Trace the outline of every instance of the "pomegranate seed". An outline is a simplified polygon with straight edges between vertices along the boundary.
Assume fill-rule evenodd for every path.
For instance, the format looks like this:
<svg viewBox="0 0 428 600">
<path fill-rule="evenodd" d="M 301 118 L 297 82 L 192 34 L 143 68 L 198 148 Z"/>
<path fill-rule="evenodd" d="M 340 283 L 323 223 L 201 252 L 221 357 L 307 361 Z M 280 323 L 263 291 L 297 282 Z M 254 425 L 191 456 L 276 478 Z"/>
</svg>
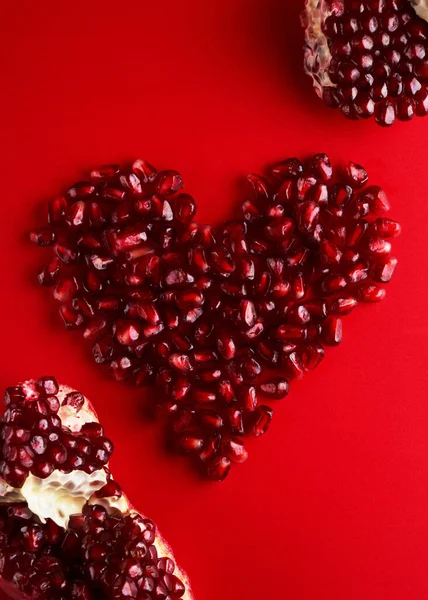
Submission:
<svg viewBox="0 0 428 600">
<path fill-rule="evenodd" d="M 282 361 L 282 365 L 284 369 L 290 378 L 298 380 L 302 379 L 304 375 L 304 368 L 301 361 L 300 357 L 297 352 L 294 351 L 283 357 Z"/>
<path fill-rule="evenodd" d="M 217 342 L 217 347 L 218 351 L 223 358 L 227 360 L 231 360 L 235 355 L 236 351 L 236 347 L 233 338 L 230 334 L 224 331 L 219 334 Z"/>
<path fill-rule="evenodd" d="M 366 170 L 362 166 L 352 162 L 349 162 L 346 168 L 345 172 L 348 179 L 349 183 L 352 187 L 358 188 L 363 187 L 367 183 L 368 179 L 368 175 Z"/>
<path fill-rule="evenodd" d="M 157 190 L 159 194 L 168 196 L 174 194 L 180 190 L 183 186 L 181 175 L 176 171 L 171 170 L 160 172 L 157 178 Z"/>
<path fill-rule="evenodd" d="M 216 401 L 216 394 L 213 392 L 206 390 L 198 389 L 200 390 L 194 390 L 193 392 L 193 396 L 196 403 L 200 404 L 204 404 L 211 403 Z"/>
<path fill-rule="evenodd" d="M 242 463 L 246 461 L 248 457 L 248 452 L 245 447 L 243 442 L 236 438 L 226 437 L 228 438 L 223 438 L 222 446 L 222 450 L 228 459 L 235 463 Z"/>
<path fill-rule="evenodd" d="M 178 444 L 180 449 L 186 452 L 193 452 L 202 450 L 204 443 L 203 439 L 183 434 L 178 438 Z"/>
<path fill-rule="evenodd" d="M 78 392 L 71 392 L 66 395 L 62 403 L 62 406 L 71 406 L 76 412 L 80 411 L 84 404 L 84 399 L 83 395 Z"/>
<path fill-rule="evenodd" d="M 312 201 L 305 201 L 300 204 L 297 208 L 297 213 L 299 230 L 305 233 L 310 233 L 314 231 L 317 224 L 320 212 L 320 207 L 316 202 Z"/>
<path fill-rule="evenodd" d="M 254 192 L 255 196 L 258 201 L 265 202 L 269 200 L 271 194 L 270 185 L 268 181 L 264 178 L 254 174 L 250 174 L 247 176 L 247 180 L 251 186 Z"/>
<path fill-rule="evenodd" d="M 396 268 L 398 261 L 395 257 L 390 257 L 385 263 L 381 263 L 374 265 L 371 272 L 371 276 L 375 282 L 385 283 L 389 282 L 392 278 Z"/>
<path fill-rule="evenodd" d="M 30 233 L 30 239 L 33 243 L 38 245 L 42 247 L 49 246 L 53 245 L 56 240 L 56 236 L 55 232 L 47 228 L 41 228 Z"/>
<path fill-rule="evenodd" d="M 342 257 L 342 253 L 335 245 L 328 241 L 322 241 L 320 248 L 320 256 L 323 263 L 328 266 L 332 265 L 336 265 L 340 263 Z"/>
<path fill-rule="evenodd" d="M 311 164 L 311 169 L 315 176 L 320 179 L 326 182 L 332 178 L 333 173 L 333 169 L 330 160 L 326 154 L 319 154 L 314 157 Z"/>
<path fill-rule="evenodd" d="M 287 314 L 288 314 L 288 318 L 290 322 L 299 325 L 306 325 L 311 319 L 311 315 L 309 311 L 306 306 L 302 305 L 296 305 L 289 310 Z"/>
<path fill-rule="evenodd" d="M 360 287 L 358 291 L 359 295 L 359 299 L 365 302 L 378 302 L 384 299 L 386 295 L 386 291 L 384 289 L 374 285 L 365 285 Z"/>
<path fill-rule="evenodd" d="M 223 419 L 220 414 L 214 411 L 210 410 L 200 410 L 198 415 L 199 420 L 202 426 L 215 430 L 223 428 L 224 423 Z"/>
<path fill-rule="evenodd" d="M 357 306 L 357 300 L 353 297 L 349 295 L 341 297 L 335 299 L 330 302 L 328 310 L 330 314 L 337 316 L 343 316 L 351 313 L 353 309 Z"/>
<path fill-rule="evenodd" d="M 257 320 L 257 316 L 255 306 L 253 302 L 249 300 L 242 300 L 240 304 L 240 317 L 243 323 L 250 328 L 254 326 Z"/>
<path fill-rule="evenodd" d="M 175 204 L 175 214 L 177 219 L 182 223 L 186 225 L 191 223 L 196 212 L 196 204 L 194 200 L 190 195 L 186 194 L 180 194 L 177 198 Z"/>
<path fill-rule="evenodd" d="M 295 178 L 299 176 L 303 171 L 303 166 L 301 162 L 296 158 L 292 158 L 276 164 L 271 168 L 271 172 L 273 176 L 278 178 L 282 180 L 290 177 Z"/>
<path fill-rule="evenodd" d="M 215 481 L 223 481 L 227 476 L 230 470 L 231 464 L 231 459 L 225 456 L 219 456 L 209 463 L 207 469 L 207 474 L 209 478 Z"/>
<path fill-rule="evenodd" d="M 372 236 L 366 239 L 366 250 L 369 255 L 375 258 L 380 256 L 384 256 L 389 254 L 391 250 L 391 244 L 387 241 L 382 238 L 378 237 L 372 237 Z"/>
<path fill-rule="evenodd" d="M 67 211 L 67 203 L 66 198 L 60 197 L 49 202 L 48 209 L 48 220 L 51 225 L 61 224 L 65 222 Z"/>
<path fill-rule="evenodd" d="M 71 301 L 78 290 L 78 283 L 75 277 L 70 278 L 66 278 L 59 281 L 53 293 L 55 299 L 61 302 L 67 302 Z"/>
<path fill-rule="evenodd" d="M 368 276 L 367 269 L 366 265 L 362 263 L 357 263 L 346 272 L 347 278 L 350 283 L 358 283 L 365 280 Z"/>
<path fill-rule="evenodd" d="M 68 329 L 76 329 L 82 326 L 84 321 L 83 316 L 72 308 L 66 305 L 62 305 L 59 311 L 64 323 L 65 327 Z"/>
<path fill-rule="evenodd" d="M 83 181 L 77 183 L 68 190 L 67 195 L 71 200 L 76 200 L 85 199 L 94 194 L 96 189 L 92 183 Z"/>
<path fill-rule="evenodd" d="M 216 369 L 212 368 L 214 369 L 205 369 L 198 372 L 197 377 L 202 381 L 206 383 L 212 383 L 219 380 L 222 376 L 222 372 L 220 369 Z"/>
<path fill-rule="evenodd" d="M 263 435 L 268 429 L 270 425 L 273 415 L 273 410 L 266 406 L 262 405 L 256 409 L 255 414 L 255 423 L 253 428 L 253 432 L 256 437 Z"/>
<path fill-rule="evenodd" d="M 112 179 L 119 174 L 119 165 L 103 165 L 96 169 L 91 172 L 91 179 L 94 181 L 103 181 L 107 180 Z"/>
<path fill-rule="evenodd" d="M 142 182 L 146 184 L 151 183 L 155 180 L 157 176 L 157 172 L 155 168 L 146 161 L 139 159 L 133 162 L 132 168 L 133 172 L 137 175 Z"/>
<path fill-rule="evenodd" d="M 38 280 L 40 284 L 48 287 L 55 285 L 59 277 L 60 271 L 60 262 L 58 257 L 54 256 L 38 273 Z"/>
<path fill-rule="evenodd" d="M 243 414 L 241 410 L 236 408 L 230 407 L 226 411 L 232 433 L 237 434 L 244 434 Z"/>
<path fill-rule="evenodd" d="M 342 340 L 342 321 L 339 317 L 333 316 L 329 316 L 323 324 L 322 327 L 322 336 L 325 343 L 332 346 L 340 344 Z"/>
<path fill-rule="evenodd" d="M 324 350 L 320 344 L 313 343 L 311 344 L 307 344 L 301 352 L 300 357 L 301 362 L 303 367 L 305 371 L 311 371 L 315 369 L 320 363 L 324 357 L 325 353 Z"/>
<path fill-rule="evenodd" d="M 210 461 L 216 454 L 220 447 L 221 441 L 221 434 L 216 433 L 205 440 L 203 451 L 199 455 L 201 460 L 206 463 Z"/>
<path fill-rule="evenodd" d="M 285 218 L 273 222 L 265 227 L 265 232 L 267 237 L 275 241 L 280 242 L 290 237 L 294 229 L 294 223 L 289 219 Z"/>
<path fill-rule="evenodd" d="M 169 358 L 169 362 L 170 366 L 179 371 L 186 372 L 191 371 L 193 368 L 190 362 L 189 356 L 185 354 L 180 354 L 174 353 L 176 354 L 171 354 Z"/>
<path fill-rule="evenodd" d="M 373 224 L 373 230 L 375 234 L 383 238 L 393 238 L 398 236 L 401 232 L 401 228 L 400 224 L 392 220 L 384 218 L 378 218 Z"/>
<path fill-rule="evenodd" d="M 254 411 L 257 405 L 257 394 L 255 386 L 244 386 L 241 391 L 242 404 L 247 411 Z"/>
<path fill-rule="evenodd" d="M 362 202 L 367 202 L 371 211 L 376 214 L 380 214 L 389 211 L 390 205 L 386 195 L 384 191 L 380 188 L 376 186 L 372 186 L 367 188 L 361 198 Z"/>
<path fill-rule="evenodd" d="M 279 340 L 284 341 L 304 341 L 307 335 L 307 330 L 302 327 L 291 325 L 280 325 L 276 331 L 275 337 Z"/>
<path fill-rule="evenodd" d="M 285 379 L 281 378 L 277 378 L 262 383 L 259 387 L 260 393 L 265 396 L 269 398 L 276 399 L 281 399 L 288 395 L 289 389 L 289 384 Z"/>
</svg>

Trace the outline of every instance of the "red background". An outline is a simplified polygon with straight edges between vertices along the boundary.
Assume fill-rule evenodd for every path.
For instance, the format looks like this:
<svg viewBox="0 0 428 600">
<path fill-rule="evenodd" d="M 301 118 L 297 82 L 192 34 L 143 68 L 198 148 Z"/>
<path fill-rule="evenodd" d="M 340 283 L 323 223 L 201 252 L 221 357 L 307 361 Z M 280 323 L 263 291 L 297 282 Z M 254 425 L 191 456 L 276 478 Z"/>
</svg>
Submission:
<svg viewBox="0 0 428 600">
<path fill-rule="evenodd" d="M 111 437 L 116 441 L 115 472 L 135 503 L 157 521 L 191 576 L 198 600 L 266 599 L 309 600 L 419 600 L 428 597 L 428 412 L 427 395 L 428 323 L 426 303 L 428 184 L 428 118 L 384 130 L 370 122 L 350 123 L 318 101 L 302 71 L 302 35 L 297 21 L 302 2 L 282 0 L 162 0 L 82 1 L 67 2 L 20 0 L 3 6 L 0 28 L 2 93 L 0 97 L 1 141 L 1 307 L 2 356 L 0 382 L 3 387 L 21 379 L 50 373 L 85 392 L 95 403 Z M 278 410 L 269 435 L 250 445 L 250 460 L 221 485 L 198 480 L 185 461 L 165 454 L 157 426 L 140 417 L 143 393 L 114 382 L 91 362 L 89 349 L 78 334 L 65 334 L 49 293 L 38 288 L 33 274 L 42 256 L 27 243 L 25 233 L 35 225 L 41 204 L 96 164 L 144 157 L 160 168 L 176 168 L 183 173 L 187 189 L 199 199 L 199 219 L 217 221 L 228 216 L 240 198 L 239 181 L 248 172 L 258 172 L 270 161 L 324 151 L 337 162 L 352 159 L 367 166 L 373 182 L 383 184 L 393 203 L 392 215 L 401 220 L 405 231 L 395 247 L 401 263 L 385 304 L 361 308 L 346 319 L 345 339 L 315 373 L 293 386 L 292 393 Z"/>
</svg>

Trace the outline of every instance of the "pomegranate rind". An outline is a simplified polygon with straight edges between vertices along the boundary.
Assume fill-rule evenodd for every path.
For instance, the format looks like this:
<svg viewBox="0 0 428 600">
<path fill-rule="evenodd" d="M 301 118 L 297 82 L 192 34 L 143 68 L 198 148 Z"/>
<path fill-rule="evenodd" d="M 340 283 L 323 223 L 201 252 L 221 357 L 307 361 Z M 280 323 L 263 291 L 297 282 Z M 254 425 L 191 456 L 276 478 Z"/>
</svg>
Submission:
<svg viewBox="0 0 428 600">
<path fill-rule="evenodd" d="M 67 427 L 76 432 L 87 422 L 100 422 L 92 403 L 84 395 L 84 404 L 78 413 L 69 407 L 61 407 L 58 413 L 61 418 L 63 426 Z M 118 500 L 114 498 L 98 498 L 95 492 L 103 486 L 100 485 L 90 493 L 83 504 L 102 504 L 110 513 L 124 516 L 137 514 L 144 519 L 149 519 L 145 514 L 135 509 L 124 493 Z M 156 526 L 156 537 L 154 543 L 159 556 L 172 559 L 176 566 L 174 573 L 184 584 L 186 590 L 181 599 L 186 600 L 194 600 L 189 578 L 187 574 L 177 562 L 171 547 Z M 22 490 L 14 489 L 0 477 L 0 502 L 6 502 L 10 504 L 17 502 L 28 501 Z M 15 586 L 0 575 L 0 591 L 6 597 L 15 600 L 30 600 L 29 596 L 22 592 Z M 70 386 L 61 385 L 57 396 L 61 404 L 66 395 L 74 391 Z M 107 466 L 102 469 L 106 475 L 103 485 L 107 479 L 107 473 L 110 480 L 114 480 Z M 34 386 L 34 381 L 30 380 L 22 384 L 30 389 Z M 64 485 L 63 494 L 66 494 L 67 489 Z M 41 518 L 36 512 L 32 511 L 36 516 Z M 47 480 L 39 480 L 43 483 Z M 43 490 L 43 484 L 39 488 Z M 40 479 L 30 475 L 35 479 Z"/>
<path fill-rule="evenodd" d="M 414 8 L 418 16 L 428 22 L 428 0 L 410 0 L 410 2 Z"/>
<path fill-rule="evenodd" d="M 329 77 L 328 71 L 332 56 L 328 44 L 327 38 L 324 34 L 322 28 L 327 18 L 333 15 L 340 15 L 343 11 L 343 2 L 340 0 L 336 2 L 329 0 L 306 0 L 305 9 L 301 16 L 302 24 L 305 28 L 305 43 L 304 66 L 305 71 L 312 79 L 314 88 L 318 96 L 322 99 L 323 93 L 323 89 L 327 87 L 336 87 Z"/>
</svg>

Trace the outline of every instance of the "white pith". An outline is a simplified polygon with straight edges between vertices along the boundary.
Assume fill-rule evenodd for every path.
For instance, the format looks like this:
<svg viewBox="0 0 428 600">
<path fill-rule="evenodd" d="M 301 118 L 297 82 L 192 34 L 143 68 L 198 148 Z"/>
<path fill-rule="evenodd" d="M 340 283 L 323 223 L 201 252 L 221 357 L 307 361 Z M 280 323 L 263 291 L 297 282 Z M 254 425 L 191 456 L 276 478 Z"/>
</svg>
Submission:
<svg viewBox="0 0 428 600">
<path fill-rule="evenodd" d="M 410 0 L 410 1 L 419 17 L 423 19 L 428 22 L 428 0 Z"/>
<path fill-rule="evenodd" d="M 49 518 L 56 522 L 60 527 L 67 528 L 70 516 L 82 513 L 83 506 L 96 504 L 104 506 L 110 514 L 130 515 L 138 514 L 144 518 L 148 518 L 144 514 L 135 510 L 125 494 L 120 497 L 99 498 L 94 494 L 105 485 L 108 479 L 112 479 L 107 466 L 90 474 L 80 471 L 74 471 L 68 475 L 56 469 L 46 480 L 36 477 L 30 473 L 20 490 L 9 486 L 0 476 L 0 503 L 13 503 L 26 502 L 29 508 L 43 523 Z M 61 407 L 58 413 L 64 426 L 77 433 L 85 422 L 98 422 L 98 418 L 90 402 L 85 397 L 85 403 L 81 410 L 77 412 L 69 406 Z M 173 553 L 169 545 L 157 530 L 157 534 L 154 544 L 158 552 L 159 557 L 170 557 L 177 565 L 174 574 L 182 581 L 187 589 L 181 600 L 194 600 L 188 576 L 177 564 Z M 75 390 L 67 386 L 61 386 L 57 395 L 60 405 L 67 394 Z M 24 384 L 27 396 L 31 398 L 34 384 L 30 381 Z M 8 595 L 13 596 L 14 588 L 8 585 Z M 1 576 L 0 583 L 4 588 Z M 19 593 L 17 597 L 22 598 Z"/>
<path fill-rule="evenodd" d="M 329 77 L 328 71 L 332 57 L 329 48 L 327 39 L 322 30 L 323 25 L 327 18 L 336 13 L 332 8 L 329 0 L 306 0 L 305 11 L 302 17 L 302 22 L 305 28 L 305 49 L 304 64 L 305 72 L 312 77 L 314 87 L 318 96 L 322 97 L 324 87 L 336 87 Z"/>
<path fill-rule="evenodd" d="M 19 490 L 12 488 L 0 480 L 0 502 L 26 502 L 31 511 L 38 516 L 43 524 L 49 517 L 62 528 L 67 528 L 70 515 L 80 513 L 83 507 L 91 496 L 107 483 L 107 474 L 105 469 L 100 469 L 91 474 L 87 474 L 83 471 L 74 471 L 68 475 L 56 469 L 46 480 L 39 478 L 30 473 L 23 485 Z M 87 400 L 81 410 L 77 412 L 69 406 L 61 406 L 58 412 L 64 426 L 77 433 L 85 423 L 96 420 L 90 404 Z M 74 390 L 66 386 L 61 386 L 57 395 L 60 405 L 67 394 Z M 33 382 L 25 382 L 24 388 L 28 397 L 33 396 L 34 390 Z"/>
<path fill-rule="evenodd" d="M 339 16 L 343 11 L 344 0 L 306 0 L 305 9 L 302 15 L 302 23 L 305 29 L 305 44 L 304 67 L 305 71 L 312 79 L 314 88 L 318 96 L 322 98 L 323 94 L 323 90 L 327 87 L 338 87 L 331 80 L 328 72 L 332 57 L 328 44 L 328 41 L 322 30 L 324 23 L 330 16 L 335 15 Z M 428 0 L 408 0 L 412 5 L 419 17 L 428 22 Z"/>
<path fill-rule="evenodd" d="M 70 474 L 65 474 L 56 470 L 47 479 L 41 479 L 30 474 L 21 489 L 22 499 L 26 501 L 30 510 L 39 517 L 42 523 L 45 523 L 47 518 L 51 519 L 61 527 L 67 528 L 70 515 L 81 513 L 84 506 L 87 502 L 89 497 L 107 483 L 107 475 L 104 469 L 88 474 L 82 471 L 76 471 Z"/>
</svg>

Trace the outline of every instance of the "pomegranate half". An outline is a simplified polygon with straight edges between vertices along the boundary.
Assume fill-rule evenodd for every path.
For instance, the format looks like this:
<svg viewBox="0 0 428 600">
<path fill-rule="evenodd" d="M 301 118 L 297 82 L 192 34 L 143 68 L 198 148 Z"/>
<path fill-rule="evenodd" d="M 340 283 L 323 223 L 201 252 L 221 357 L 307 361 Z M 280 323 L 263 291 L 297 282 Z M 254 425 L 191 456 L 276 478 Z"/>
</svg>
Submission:
<svg viewBox="0 0 428 600">
<path fill-rule="evenodd" d="M 64 195 L 49 202 L 47 226 L 31 233 L 32 241 L 46 247 L 47 261 L 38 273 L 39 283 L 53 289 L 66 329 L 79 329 L 91 345 L 95 362 L 107 365 L 115 378 L 139 385 L 157 385 L 154 409 L 166 417 L 168 446 L 186 455 L 213 480 L 224 480 L 234 463 L 243 463 L 248 457 L 243 435 L 261 436 L 270 428 L 274 405 L 287 396 L 291 381 L 298 380 L 321 363 L 325 346 L 337 346 L 342 340 L 343 318 L 361 302 L 377 302 L 385 297 L 384 285 L 391 280 L 397 264 L 390 241 L 400 233 L 400 225 L 387 217 L 389 202 L 383 189 L 369 184 L 367 171 L 355 162 L 335 169 L 324 153 L 303 162 L 294 157 L 272 166 L 267 177 L 248 175 L 250 195 L 243 204 L 241 215 L 217 228 L 195 223 L 196 201 L 183 190 L 183 179 L 175 170 L 159 171 L 141 159 L 129 167 L 105 166 L 93 171 L 87 181 L 75 183 Z"/>
<path fill-rule="evenodd" d="M 171 550 L 152 521 L 134 509 L 108 469 L 108 462 L 114 447 L 105 435 L 90 402 L 81 394 L 65 386 L 59 386 L 54 377 L 44 377 L 36 381 L 29 381 L 6 390 L 5 399 L 6 409 L 0 423 L 0 580 L 0 590 L 8 597 L 18 600 L 120 600 L 124 599 L 157 600 L 194 599 L 187 576 L 176 564 Z"/>
<path fill-rule="evenodd" d="M 311 76 L 316 93 L 330 107 L 339 108 L 347 118 L 356 120 L 374 117 L 381 126 L 391 126 L 396 120 L 407 121 L 416 116 L 427 116 L 428 109 L 428 0 L 307 0 L 302 18 L 306 39 L 304 65 L 306 73 Z"/>
</svg>

